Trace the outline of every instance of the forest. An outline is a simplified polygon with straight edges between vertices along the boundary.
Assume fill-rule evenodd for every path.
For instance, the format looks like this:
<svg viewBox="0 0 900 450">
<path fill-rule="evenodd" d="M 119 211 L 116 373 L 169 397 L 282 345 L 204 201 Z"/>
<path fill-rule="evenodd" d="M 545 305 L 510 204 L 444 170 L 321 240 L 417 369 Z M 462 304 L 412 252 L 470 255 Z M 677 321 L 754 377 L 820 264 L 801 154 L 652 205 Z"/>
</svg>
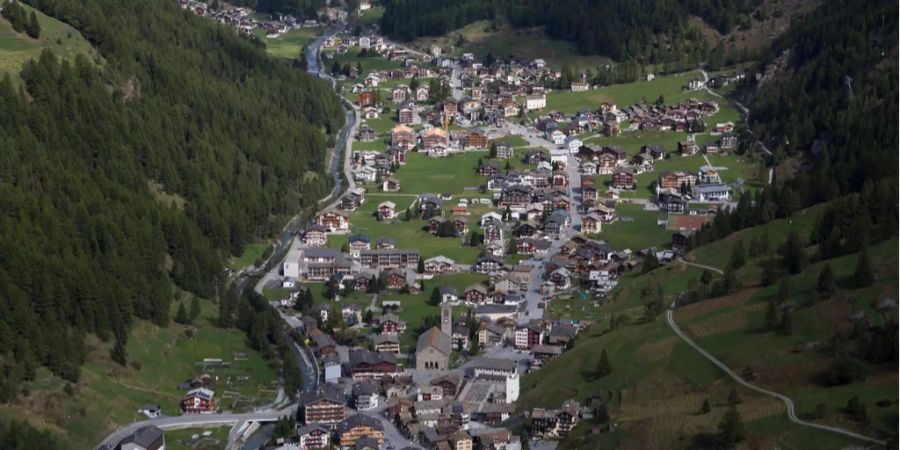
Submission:
<svg viewBox="0 0 900 450">
<path fill-rule="evenodd" d="M 273 14 L 279 13 L 296 15 L 305 18 L 316 18 L 318 10 L 325 6 L 325 0 L 238 0 L 229 2 L 236 5 L 249 7 L 258 12 Z"/>
<path fill-rule="evenodd" d="M 508 23 L 517 28 L 543 26 L 549 36 L 575 43 L 579 51 L 585 54 L 601 54 L 619 61 L 632 58 L 647 63 L 667 62 L 682 57 L 684 53 L 703 50 L 706 44 L 697 31 L 688 26 L 689 15 L 697 15 L 722 33 L 728 33 L 739 20 L 746 21 L 749 13 L 761 2 L 757 0 L 640 0 L 636 1 L 614 0 L 599 2 L 586 0 L 467 0 L 448 2 L 433 0 L 386 0 L 381 26 L 387 35 L 400 40 L 411 40 L 421 36 L 439 36 L 478 20 L 489 20 Z"/>
<path fill-rule="evenodd" d="M 329 86 L 288 63 L 268 58 L 260 44 L 241 37 L 229 29 L 181 10 L 176 2 L 160 0 L 125 2 L 110 0 L 32 0 L 31 5 L 79 29 L 104 58 L 99 64 L 81 57 L 69 62 L 46 52 L 23 68 L 20 80 L 0 79 L 0 267 L 0 402 L 16 397 L 21 382 L 31 379 L 40 365 L 67 380 L 77 382 L 86 352 L 82 337 L 88 333 L 123 344 L 136 317 L 164 326 L 169 322 L 171 298 L 181 290 L 212 299 L 224 288 L 224 260 L 251 242 L 277 231 L 296 212 L 312 209 L 330 186 L 325 167 L 328 139 L 342 124 L 341 106 Z"/>
</svg>

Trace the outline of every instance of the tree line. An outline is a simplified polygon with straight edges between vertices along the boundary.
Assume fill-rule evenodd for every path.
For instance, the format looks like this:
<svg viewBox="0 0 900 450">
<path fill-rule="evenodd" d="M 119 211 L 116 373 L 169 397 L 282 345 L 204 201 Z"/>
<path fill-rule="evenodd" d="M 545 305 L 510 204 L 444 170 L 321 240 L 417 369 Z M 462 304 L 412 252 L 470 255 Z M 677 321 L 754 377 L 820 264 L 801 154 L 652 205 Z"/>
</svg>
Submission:
<svg viewBox="0 0 900 450">
<path fill-rule="evenodd" d="M 9 21 L 15 32 L 25 33 L 31 38 L 36 39 L 40 36 L 41 28 L 35 11 L 31 11 L 30 14 L 16 1 L 8 0 L 2 5 L 2 17 Z"/>
<path fill-rule="evenodd" d="M 22 382 L 32 379 L 41 365 L 70 382 L 77 382 L 85 355 L 83 337 L 90 332 L 107 341 L 116 340 L 113 355 L 124 361 L 124 347 L 135 317 L 164 326 L 169 322 L 174 286 L 211 299 L 224 291 L 224 259 L 241 252 L 247 243 L 276 232 L 297 211 L 314 209 L 318 199 L 331 188 L 326 172 L 326 138 L 341 126 L 341 107 L 329 86 L 285 62 L 268 58 L 260 45 L 219 24 L 199 18 L 168 1 L 121 2 L 110 0 L 33 0 L 33 6 L 78 28 L 104 58 L 93 62 L 83 56 L 63 61 L 48 52 L 23 67 L 20 84 L 7 76 L 0 81 L 0 303 L 0 402 L 15 398 Z"/>
<path fill-rule="evenodd" d="M 517 28 L 523 28 L 543 26 L 548 36 L 573 42 L 580 53 L 605 55 L 621 62 L 632 57 L 648 64 L 677 60 L 687 53 L 706 50 L 706 42 L 695 28 L 688 26 L 690 15 L 698 15 L 723 33 L 728 33 L 741 15 L 746 22 L 748 15 L 760 1 L 756 0 L 687 0 L 679 1 L 645 0 L 636 1 L 616 0 L 600 2 L 585 0 L 468 0 L 449 2 L 433 0 L 385 0 L 381 27 L 386 34 L 396 39 L 411 40 L 421 36 L 439 36 L 479 20 L 490 20 L 496 23 L 507 23 Z"/>
</svg>

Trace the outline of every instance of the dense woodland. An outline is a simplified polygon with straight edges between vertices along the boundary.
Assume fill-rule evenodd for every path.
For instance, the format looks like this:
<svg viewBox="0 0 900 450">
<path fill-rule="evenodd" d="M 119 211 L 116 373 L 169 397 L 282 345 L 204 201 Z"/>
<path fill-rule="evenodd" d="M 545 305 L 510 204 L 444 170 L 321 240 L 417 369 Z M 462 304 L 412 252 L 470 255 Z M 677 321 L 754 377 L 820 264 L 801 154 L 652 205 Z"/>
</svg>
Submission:
<svg viewBox="0 0 900 450">
<path fill-rule="evenodd" d="M 18 383 L 30 379 L 41 364 L 69 381 L 77 381 L 85 353 L 81 336 L 93 332 L 103 339 L 125 342 L 135 317 L 166 325 L 175 287 L 213 298 L 224 285 L 224 258 L 241 252 L 246 243 L 279 229 L 291 214 L 313 207 L 331 183 L 325 174 L 326 134 L 338 131 L 342 117 L 340 105 L 329 86 L 287 63 L 268 58 L 263 48 L 220 25 L 182 11 L 175 1 L 33 0 L 33 6 L 78 28 L 104 58 L 99 64 L 81 57 L 72 62 L 59 60 L 48 52 L 23 68 L 20 84 L 7 77 L 0 82 L 0 265 L 0 402 L 16 396 Z"/>
<path fill-rule="evenodd" d="M 259 12 L 271 14 L 291 14 L 306 18 L 316 18 L 318 10 L 325 6 L 325 0 L 238 0 L 228 2 L 237 5 L 249 7 Z"/>
<path fill-rule="evenodd" d="M 580 52 L 587 54 L 601 54 L 620 61 L 634 58 L 648 64 L 677 60 L 688 57 L 702 58 L 708 50 L 698 32 L 687 26 L 689 16 L 693 14 L 701 16 L 712 26 L 725 34 L 740 20 L 746 22 L 748 15 L 759 2 L 755 0 L 640 0 L 636 1 L 620 0 L 596 1 L 580 0 L 465 0 L 450 2 L 435 0 L 386 0 L 381 26 L 386 35 L 403 40 L 410 40 L 417 37 L 442 35 L 478 20 L 489 20 L 508 23 L 517 28 L 543 26 L 549 36 L 574 42 Z"/>
</svg>

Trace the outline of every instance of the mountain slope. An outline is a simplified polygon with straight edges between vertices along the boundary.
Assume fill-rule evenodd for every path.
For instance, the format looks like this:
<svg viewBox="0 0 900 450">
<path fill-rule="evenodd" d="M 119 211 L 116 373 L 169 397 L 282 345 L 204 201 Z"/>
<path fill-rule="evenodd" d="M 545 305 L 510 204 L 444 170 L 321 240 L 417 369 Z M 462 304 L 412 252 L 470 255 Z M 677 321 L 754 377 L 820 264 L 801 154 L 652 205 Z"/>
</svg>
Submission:
<svg viewBox="0 0 900 450">
<path fill-rule="evenodd" d="M 204 297 L 215 297 L 223 287 L 223 258 L 239 252 L 250 241 L 278 229 L 288 216 L 313 205 L 330 186 L 325 172 L 326 134 L 337 131 L 342 116 L 338 100 L 328 85 L 283 62 L 267 58 L 264 49 L 224 27 L 181 10 L 175 2 L 155 0 L 141 2 L 36 0 L 31 5 L 80 30 L 106 61 L 100 68 L 81 56 L 68 63 L 46 52 L 23 68 L 24 93 L 13 87 L 10 77 L 0 82 L 0 249 L 0 402 L 17 396 L 20 382 L 31 379 L 41 364 L 67 380 L 76 381 L 86 352 L 82 337 L 88 333 L 124 344 L 135 317 L 167 325 L 174 284 Z"/>
</svg>

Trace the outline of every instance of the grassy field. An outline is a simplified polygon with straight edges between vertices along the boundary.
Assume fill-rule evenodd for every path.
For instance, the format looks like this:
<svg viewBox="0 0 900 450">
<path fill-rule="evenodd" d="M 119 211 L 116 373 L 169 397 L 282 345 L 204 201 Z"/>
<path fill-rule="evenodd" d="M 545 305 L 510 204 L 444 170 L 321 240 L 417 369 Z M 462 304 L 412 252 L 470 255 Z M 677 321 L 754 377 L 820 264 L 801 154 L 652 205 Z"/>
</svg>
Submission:
<svg viewBox="0 0 900 450">
<path fill-rule="evenodd" d="M 165 432 L 166 448 L 170 450 L 225 450 L 228 441 L 229 427 L 217 427 L 208 429 L 194 428 L 175 430 Z"/>
<path fill-rule="evenodd" d="M 233 270 L 240 270 L 254 264 L 255 261 L 260 258 L 271 245 L 269 242 L 261 242 L 247 245 L 242 255 L 233 258 L 229 265 Z"/>
<path fill-rule="evenodd" d="M 136 411 L 144 403 L 160 404 L 165 415 L 179 415 L 179 403 L 184 392 L 175 389 L 178 383 L 204 372 L 218 378 L 213 387 L 222 409 L 240 411 L 273 400 L 275 392 L 276 373 L 260 355 L 246 346 L 244 334 L 237 330 L 216 328 L 209 323 L 216 315 L 214 304 L 203 301 L 203 313 L 192 339 L 184 333 L 187 327 L 172 323 L 169 327 L 161 329 L 148 322 L 137 322 L 126 345 L 129 365 L 123 368 L 112 362 L 109 355 L 111 344 L 89 336 L 87 343 L 89 355 L 74 395 L 70 396 L 62 392 L 65 382 L 42 368 L 35 381 L 26 385 L 31 394 L 14 402 L 0 406 L 0 415 L 24 419 L 55 434 L 71 449 L 91 448 L 104 436 L 119 426 L 143 418 Z M 219 358 L 231 364 L 230 368 L 202 367 L 203 358 Z M 250 377 L 245 381 L 237 381 L 242 376 Z"/>
<path fill-rule="evenodd" d="M 727 406 L 727 393 L 736 385 L 673 334 L 661 316 L 646 322 L 641 292 L 644 287 L 662 285 L 667 302 L 687 287 L 688 280 L 700 278 L 701 270 L 678 264 L 657 269 L 645 275 L 632 274 L 624 276 L 611 296 L 593 311 L 598 323 L 579 336 L 574 349 L 523 380 L 519 409 L 535 406 L 555 407 L 567 398 L 585 399 L 598 398 L 608 404 L 617 427 L 613 432 L 590 433 L 597 423 L 585 420 L 559 448 L 563 449 L 600 448 L 687 448 L 691 437 L 698 432 L 714 432 Z M 849 311 L 861 311 L 878 324 L 884 320 L 870 305 L 880 298 L 897 296 L 897 238 L 872 247 L 870 254 L 881 275 L 875 286 L 854 290 L 847 281 L 854 270 L 857 254 L 828 260 L 837 275 L 839 293 L 828 300 L 813 301 L 812 293 L 822 262 L 812 265 L 802 274 L 791 277 L 790 303 L 796 306 L 794 334 L 785 335 L 763 329 L 764 303 L 775 295 L 778 287 L 761 288 L 747 273 L 753 273 L 760 258 L 738 272 L 746 287 L 735 294 L 679 308 L 676 317 L 679 326 L 738 373 L 750 366 L 755 376 L 754 382 L 790 395 L 798 406 L 798 415 L 809 420 L 817 404 L 825 404 L 827 417 L 821 421 L 874 435 L 897 428 L 897 368 L 867 365 L 869 376 L 865 381 L 828 389 L 814 383 L 815 375 L 830 363 L 824 350 L 836 328 L 847 326 Z M 750 448 L 836 449 L 861 443 L 829 433 L 796 426 L 786 421 L 782 403 L 737 387 L 742 402 L 737 407 L 750 434 Z M 797 213 L 788 221 L 778 221 L 742 232 L 745 236 L 769 233 L 771 255 L 788 227 L 808 228 L 816 210 Z M 848 399 L 855 394 L 868 406 L 870 420 L 864 425 L 851 421 L 842 411 Z M 718 254 L 730 254 L 731 238 L 694 251 L 691 256 L 707 263 L 722 262 Z M 588 376 L 597 363 L 601 349 L 607 350 L 614 371 L 600 381 Z M 712 412 L 701 415 L 700 407 L 706 398 L 711 402 Z M 626 317 L 616 329 L 610 327 L 611 317 Z M 815 341 L 824 345 L 800 347 Z M 887 407 L 875 406 L 878 401 L 886 401 Z"/>
<path fill-rule="evenodd" d="M 342 66 L 348 64 L 353 67 L 356 67 L 358 62 L 361 65 L 360 80 L 365 78 L 371 72 L 391 70 L 400 68 L 402 64 L 400 61 L 392 61 L 376 55 L 363 57 L 358 55 L 361 49 L 358 47 L 350 47 L 347 53 L 343 54 L 338 54 L 332 49 L 327 49 L 323 51 L 323 60 L 324 67 L 329 71 L 335 60 Z M 327 59 L 324 55 L 332 54 L 334 59 Z"/>
<path fill-rule="evenodd" d="M 0 73 L 9 73 L 18 74 L 25 62 L 31 59 L 36 59 L 44 49 L 48 49 L 58 56 L 72 61 L 79 54 L 85 54 L 91 61 L 100 62 L 101 58 L 94 48 L 83 38 L 79 31 L 66 24 L 40 12 L 27 5 L 21 4 L 29 15 L 32 10 L 36 11 L 41 29 L 39 39 L 33 39 L 22 33 L 16 33 L 6 19 L 0 18 Z"/>
<path fill-rule="evenodd" d="M 357 15 L 354 21 L 360 25 L 366 25 L 379 24 L 384 13 L 384 7 L 380 6 L 374 6 L 368 10 L 361 13 L 362 14 L 357 13 Z"/>
<path fill-rule="evenodd" d="M 692 71 L 680 74 L 660 76 L 651 81 L 642 81 L 599 88 L 581 92 L 560 91 L 552 92 L 547 95 L 547 111 L 557 111 L 569 114 L 585 109 L 597 110 L 603 102 L 611 102 L 622 108 L 644 101 L 653 103 L 662 94 L 667 104 L 674 104 L 691 97 L 702 98 L 701 93 L 697 91 L 685 91 L 681 89 L 693 78 L 701 78 L 700 71 Z"/>
<path fill-rule="evenodd" d="M 487 152 L 469 152 L 445 158 L 431 158 L 421 153 L 412 152 L 407 154 L 407 164 L 403 166 L 395 173 L 395 177 L 401 181 L 401 192 L 417 194 L 424 193 L 450 193 L 456 195 L 467 193 L 471 196 L 482 196 L 477 189 L 485 183 L 485 177 L 476 174 L 478 159 L 487 160 L 489 156 Z"/>
<path fill-rule="evenodd" d="M 608 241 L 614 248 L 619 250 L 630 249 L 635 251 L 652 246 L 661 247 L 671 242 L 671 232 L 667 231 L 663 225 L 657 225 L 657 219 L 666 215 L 657 211 L 644 211 L 641 204 L 621 204 L 617 208 L 618 221 L 603 225 L 599 238 Z"/>
<path fill-rule="evenodd" d="M 512 29 L 504 26 L 497 30 L 490 30 L 490 24 L 486 21 L 478 21 L 440 37 L 427 37 L 418 39 L 411 44 L 424 51 L 428 51 L 432 45 L 438 45 L 444 54 L 455 56 L 470 52 L 481 58 L 490 53 L 497 58 L 515 57 L 522 60 L 529 61 L 540 58 L 545 60 L 551 67 L 560 68 L 566 66 L 576 69 L 592 69 L 611 61 L 603 56 L 578 54 L 573 44 L 547 37 L 542 28 L 522 29 Z M 456 46 L 458 36 L 463 36 L 464 41 L 462 46 Z"/>
<path fill-rule="evenodd" d="M 383 237 L 390 237 L 395 239 L 397 248 L 410 248 L 419 249 L 421 256 L 425 259 L 440 255 L 453 259 L 458 263 L 473 263 L 479 254 L 479 249 L 472 247 L 463 247 L 461 238 L 443 238 L 434 236 L 422 229 L 428 225 L 425 220 L 415 219 L 408 221 L 402 220 L 402 212 L 415 201 L 415 196 L 401 196 L 378 194 L 372 194 L 367 197 L 366 202 L 361 208 L 351 214 L 351 224 L 352 234 L 359 234 L 366 235 L 374 242 Z M 397 210 L 401 212 L 401 218 L 397 219 L 382 221 L 377 220 L 374 213 L 378 205 L 384 201 L 393 201 L 397 206 Z M 329 247 L 339 248 L 346 239 L 339 239 L 335 236 L 329 236 Z M 474 226 L 477 218 L 470 216 L 470 227 Z"/>
<path fill-rule="evenodd" d="M 261 37 L 266 44 L 267 52 L 271 55 L 284 58 L 293 59 L 297 59 L 303 48 L 314 40 L 320 33 L 320 29 L 310 28 L 302 28 L 289 31 L 275 38 L 269 38 L 264 35 Z"/>
</svg>

